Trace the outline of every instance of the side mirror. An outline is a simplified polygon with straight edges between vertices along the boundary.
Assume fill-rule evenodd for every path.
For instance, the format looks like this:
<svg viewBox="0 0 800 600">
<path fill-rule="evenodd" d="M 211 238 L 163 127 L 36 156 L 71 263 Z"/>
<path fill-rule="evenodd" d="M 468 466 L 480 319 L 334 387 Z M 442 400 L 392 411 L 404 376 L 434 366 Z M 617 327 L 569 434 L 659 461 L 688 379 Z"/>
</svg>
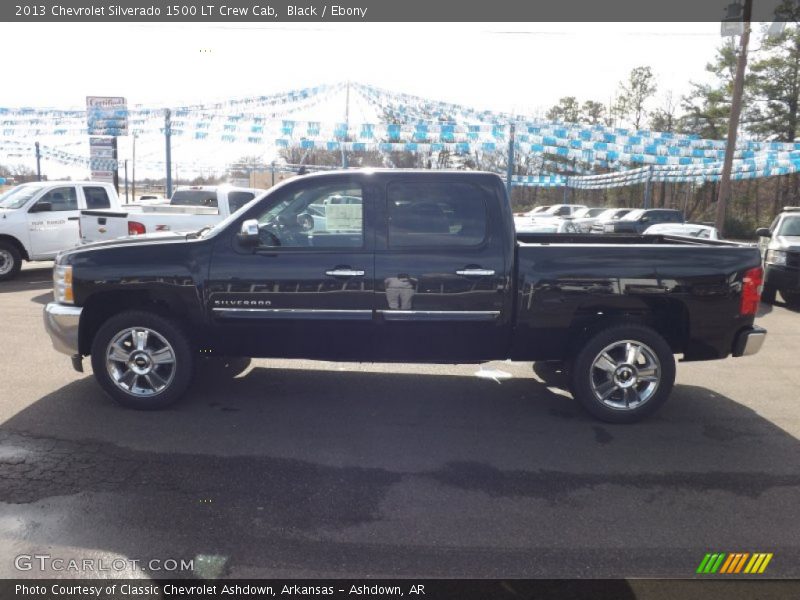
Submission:
<svg viewBox="0 0 800 600">
<path fill-rule="evenodd" d="M 39 201 L 31 208 L 29 212 L 52 212 L 52 203 L 48 201 Z"/>
<path fill-rule="evenodd" d="M 763 227 L 756 229 L 755 234 L 759 237 L 765 237 L 769 238 L 773 237 L 769 229 L 764 227 Z"/>
<path fill-rule="evenodd" d="M 248 219 L 243 222 L 239 233 L 237 237 L 239 241 L 242 245 L 251 247 L 256 246 L 260 243 L 259 230 L 259 222 L 255 219 Z"/>
<path fill-rule="evenodd" d="M 650 220 L 650 218 L 648 216 L 644 216 L 639 220 L 644 223 L 651 221 Z"/>
</svg>

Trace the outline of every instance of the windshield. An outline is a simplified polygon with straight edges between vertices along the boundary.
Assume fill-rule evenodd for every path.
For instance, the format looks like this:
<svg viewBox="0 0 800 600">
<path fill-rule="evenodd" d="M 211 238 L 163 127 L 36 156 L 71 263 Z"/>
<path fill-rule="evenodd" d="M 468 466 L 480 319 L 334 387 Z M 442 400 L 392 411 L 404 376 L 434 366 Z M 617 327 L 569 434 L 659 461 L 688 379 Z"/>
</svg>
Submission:
<svg viewBox="0 0 800 600">
<path fill-rule="evenodd" d="M 602 221 L 614 219 L 619 209 L 607 209 L 598 215 L 598 220 Z"/>
<path fill-rule="evenodd" d="M 800 216 L 793 216 L 791 217 L 784 218 L 779 230 L 778 235 L 785 236 L 800 236 Z"/>
<path fill-rule="evenodd" d="M 11 189 L 0 196 L 0 208 L 11 209 L 17 209 L 23 206 L 44 187 L 40 185 L 23 185 Z"/>
<path fill-rule="evenodd" d="M 645 211 L 644 209 L 637 209 L 633 210 L 621 218 L 620 220 L 627 221 L 635 221 L 639 219 L 643 215 Z"/>
<path fill-rule="evenodd" d="M 583 208 L 577 210 L 574 214 L 574 218 L 593 218 L 606 212 L 606 209 L 600 208 Z"/>
</svg>

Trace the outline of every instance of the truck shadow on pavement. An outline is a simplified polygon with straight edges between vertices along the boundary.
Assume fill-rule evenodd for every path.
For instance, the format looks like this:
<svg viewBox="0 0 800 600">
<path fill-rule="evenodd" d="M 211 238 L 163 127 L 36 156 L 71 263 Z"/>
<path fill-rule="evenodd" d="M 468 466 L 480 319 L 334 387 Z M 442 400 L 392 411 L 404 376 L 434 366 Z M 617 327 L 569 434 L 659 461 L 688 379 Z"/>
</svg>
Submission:
<svg viewBox="0 0 800 600">
<path fill-rule="evenodd" d="M 0 282 L 0 294 L 24 291 L 52 289 L 53 285 L 52 272 L 52 266 L 48 267 L 37 267 L 24 269 L 19 273 L 17 277 L 9 281 Z"/>
<path fill-rule="evenodd" d="M 517 378 L 498 383 L 468 376 L 255 367 L 232 381 L 200 379 L 184 403 L 162 412 L 137 412 L 120 408 L 106 398 L 90 376 L 79 379 L 44 397 L 0 425 L 0 501 L 14 526 L 0 526 L 0 539 L 14 538 L 14 547 L 49 548 L 56 546 L 98 549 L 137 558 L 166 557 L 195 558 L 195 577 L 288 575 L 502 577 L 664 575 L 689 576 L 709 547 L 730 542 L 732 529 L 746 548 L 767 542 L 772 553 L 783 544 L 797 557 L 796 539 L 764 499 L 780 493 L 797 507 L 799 441 L 749 408 L 703 387 L 677 385 L 669 402 L 651 419 L 633 426 L 613 426 L 592 420 L 550 379 Z M 625 514 L 617 523 L 615 503 L 605 503 L 610 493 Z M 800 573 L 788 559 L 782 577 Z M 572 515 L 569 522 L 550 522 L 555 515 Z M 609 545 L 609 526 L 614 525 L 614 542 Z"/>
</svg>

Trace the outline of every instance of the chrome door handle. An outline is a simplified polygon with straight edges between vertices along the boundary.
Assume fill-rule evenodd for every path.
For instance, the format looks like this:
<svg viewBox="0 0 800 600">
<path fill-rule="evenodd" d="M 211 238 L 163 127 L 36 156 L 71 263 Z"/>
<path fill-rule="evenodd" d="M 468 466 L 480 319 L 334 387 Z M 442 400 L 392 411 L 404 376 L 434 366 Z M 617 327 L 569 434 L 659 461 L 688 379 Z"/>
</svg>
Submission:
<svg viewBox="0 0 800 600">
<path fill-rule="evenodd" d="M 475 268 L 471 269 L 456 270 L 456 275 L 467 276 L 478 276 L 482 277 L 491 276 L 495 275 L 495 270 Z"/>
<path fill-rule="evenodd" d="M 337 277 L 348 277 L 365 276 L 365 270 L 343 269 L 335 269 L 333 270 L 329 270 L 324 273 L 328 276 Z"/>
</svg>

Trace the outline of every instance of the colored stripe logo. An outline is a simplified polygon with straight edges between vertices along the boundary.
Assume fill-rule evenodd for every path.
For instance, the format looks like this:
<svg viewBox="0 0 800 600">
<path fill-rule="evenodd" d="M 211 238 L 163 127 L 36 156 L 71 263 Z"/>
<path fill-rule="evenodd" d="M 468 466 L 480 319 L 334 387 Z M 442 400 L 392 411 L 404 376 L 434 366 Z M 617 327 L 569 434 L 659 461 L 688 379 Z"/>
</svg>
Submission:
<svg viewBox="0 0 800 600">
<path fill-rule="evenodd" d="M 773 556 L 773 553 L 707 553 L 699 565 L 696 571 L 697 574 L 762 574 L 766 569 Z"/>
</svg>

